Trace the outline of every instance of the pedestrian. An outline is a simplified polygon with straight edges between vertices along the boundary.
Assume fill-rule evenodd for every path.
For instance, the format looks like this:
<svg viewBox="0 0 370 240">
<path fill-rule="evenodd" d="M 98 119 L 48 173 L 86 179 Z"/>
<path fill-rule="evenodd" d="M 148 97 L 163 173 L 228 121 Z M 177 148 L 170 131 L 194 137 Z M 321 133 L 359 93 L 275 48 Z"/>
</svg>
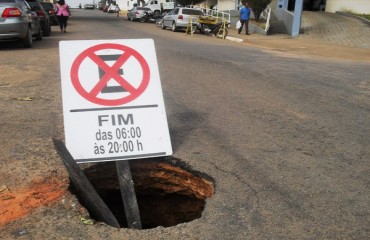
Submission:
<svg viewBox="0 0 370 240">
<path fill-rule="evenodd" d="M 69 7 L 65 2 L 65 0 L 59 0 L 56 5 L 57 9 L 57 17 L 59 21 L 61 32 L 62 32 L 66 33 L 67 32 L 66 27 L 67 29 L 67 25 L 68 19 L 71 15 Z"/>
<path fill-rule="evenodd" d="M 241 25 L 238 31 L 238 34 L 240 34 L 245 23 L 246 35 L 249 35 L 248 27 L 250 15 L 250 11 L 251 11 L 249 7 L 248 6 L 248 2 L 245 2 L 243 7 L 240 10 L 240 21 Z"/>
<path fill-rule="evenodd" d="M 120 11 L 119 5 L 117 4 L 115 8 L 116 14 L 117 12 L 117 17 L 119 17 Z"/>
</svg>

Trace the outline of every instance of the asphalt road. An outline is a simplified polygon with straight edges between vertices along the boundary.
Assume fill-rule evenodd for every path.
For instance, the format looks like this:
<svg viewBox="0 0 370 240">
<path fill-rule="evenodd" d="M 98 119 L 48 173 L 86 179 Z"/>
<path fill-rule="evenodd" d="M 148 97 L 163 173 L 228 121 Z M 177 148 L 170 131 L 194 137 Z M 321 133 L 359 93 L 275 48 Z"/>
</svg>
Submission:
<svg viewBox="0 0 370 240">
<path fill-rule="evenodd" d="M 133 23 L 99 11 L 74 11 L 67 34 L 58 32 L 58 27 L 53 27 L 53 34 L 41 42 L 35 42 L 33 49 L 28 50 L 5 47 L 0 48 L 0 68 L 2 75 L 0 84 L 1 140 L 1 161 L 5 163 L 0 169 L 0 180 L 10 188 L 28 184 L 35 178 L 41 178 L 51 172 L 58 178 L 66 178 L 66 173 L 51 143 L 51 137 L 63 138 L 58 40 L 129 39 L 153 38 L 155 43 L 174 156 L 198 171 L 213 178 L 215 186 L 215 195 L 208 200 L 201 218 L 174 227 L 143 230 L 114 229 L 105 225 L 88 226 L 81 224 L 72 209 L 65 207 L 61 200 L 57 205 L 39 210 L 2 228 L 1 235 L 10 237 L 13 230 L 25 226 L 29 239 L 276 239 L 368 239 L 370 234 L 370 192 L 368 186 L 370 182 L 370 91 L 369 64 L 364 62 L 333 60 L 316 57 L 307 57 L 270 51 L 265 51 L 246 45 L 201 35 L 190 36 L 161 29 L 152 24 Z M 14 99 L 32 97 L 30 102 Z"/>
</svg>

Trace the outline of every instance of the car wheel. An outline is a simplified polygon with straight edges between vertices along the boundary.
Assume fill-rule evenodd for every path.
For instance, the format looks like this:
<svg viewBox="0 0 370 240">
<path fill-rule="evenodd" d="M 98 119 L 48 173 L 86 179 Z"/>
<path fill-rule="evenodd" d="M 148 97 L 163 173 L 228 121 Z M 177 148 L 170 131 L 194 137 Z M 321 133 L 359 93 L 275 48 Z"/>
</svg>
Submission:
<svg viewBox="0 0 370 240">
<path fill-rule="evenodd" d="M 162 19 L 157 19 L 156 21 L 156 25 L 157 27 L 161 27 L 162 23 Z"/>
<path fill-rule="evenodd" d="M 134 18 L 132 16 L 130 19 L 131 22 L 134 22 Z"/>
<path fill-rule="evenodd" d="M 130 21 L 130 17 L 128 16 L 127 15 L 127 20 Z"/>
<path fill-rule="evenodd" d="M 27 30 L 26 36 L 22 41 L 22 43 L 23 47 L 27 48 L 31 48 L 32 46 L 32 42 L 33 44 L 32 39 L 33 41 L 32 36 L 31 29 L 28 28 L 28 32 Z"/>
<path fill-rule="evenodd" d="M 39 25 L 38 31 L 35 37 L 36 37 L 36 40 L 42 40 L 43 36 L 42 35 L 42 31 L 40 26 Z"/>
<path fill-rule="evenodd" d="M 164 29 L 166 29 L 166 27 L 163 19 L 162 21 L 161 28 Z"/>
<path fill-rule="evenodd" d="M 175 22 L 172 23 L 172 28 L 171 28 L 173 32 L 176 32 L 177 31 L 177 27 Z"/>
</svg>

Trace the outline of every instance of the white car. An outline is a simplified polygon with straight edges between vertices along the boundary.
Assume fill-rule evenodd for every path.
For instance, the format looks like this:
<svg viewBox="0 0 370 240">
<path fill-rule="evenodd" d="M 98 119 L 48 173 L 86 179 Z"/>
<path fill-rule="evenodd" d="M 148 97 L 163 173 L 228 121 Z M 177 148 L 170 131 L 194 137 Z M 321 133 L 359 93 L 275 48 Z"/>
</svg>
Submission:
<svg viewBox="0 0 370 240">
<path fill-rule="evenodd" d="M 110 13 L 117 13 L 115 12 L 119 11 L 119 7 L 118 7 L 115 5 L 111 4 L 108 9 L 107 12 Z"/>
<path fill-rule="evenodd" d="M 180 29 L 186 29 L 189 23 L 191 16 L 191 22 L 193 26 L 196 26 L 198 17 L 204 15 L 202 11 L 197 9 L 177 7 L 173 10 L 163 17 L 162 25 L 162 29 L 166 29 L 167 27 L 171 27 L 171 30 L 175 32 L 176 31 Z"/>
</svg>

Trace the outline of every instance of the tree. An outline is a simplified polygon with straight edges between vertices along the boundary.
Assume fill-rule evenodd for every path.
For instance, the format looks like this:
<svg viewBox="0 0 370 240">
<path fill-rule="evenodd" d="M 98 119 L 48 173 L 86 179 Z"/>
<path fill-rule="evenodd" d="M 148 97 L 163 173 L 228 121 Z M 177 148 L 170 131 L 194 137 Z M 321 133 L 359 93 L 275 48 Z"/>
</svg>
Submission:
<svg viewBox="0 0 370 240">
<path fill-rule="evenodd" d="M 194 5 L 204 2 L 204 0 L 177 0 L 177 3 L 183 6 L 192 5 Z"/>
<path fill-rule="evenodd" d="M 144 0 L 139 0 L 137 2 L 139 7 L 140 6 L 145 6 L 145 4 L 146 4 Z"/>
<path fill-rule="evenodd" d="M 271 2 L 273 0 L 247 0 L 248 4 L 249 2 L 249 7 L 251 8 L 257 22 L 260 20 L 260 16 L 262 13 Z"/>
</svg>

